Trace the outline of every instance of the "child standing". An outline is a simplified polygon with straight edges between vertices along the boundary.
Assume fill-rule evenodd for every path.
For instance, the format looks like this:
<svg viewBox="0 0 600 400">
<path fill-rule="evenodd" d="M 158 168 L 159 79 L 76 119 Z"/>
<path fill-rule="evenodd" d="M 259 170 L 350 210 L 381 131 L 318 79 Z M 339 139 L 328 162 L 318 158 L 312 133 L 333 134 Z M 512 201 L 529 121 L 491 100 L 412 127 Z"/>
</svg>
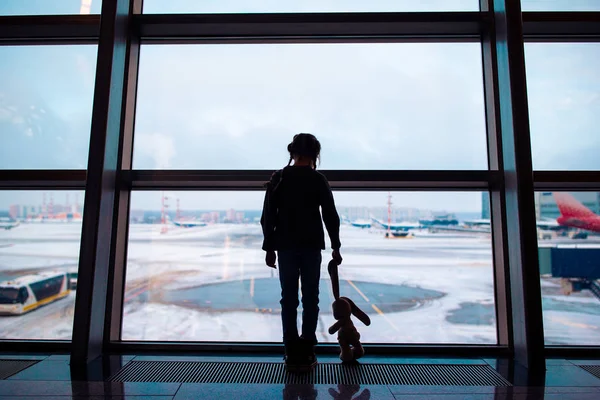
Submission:
<svg viewBox="0 0 600 400">
<path fill-rule="evenodd" d="M 320 157 L 321 145 L 314 135 L 302 133 L 294 136 L 293 141 L 288 146 L 290 161 L 285 168 L 273 174 L 266 191 L 261 222 L 264 237 L 263 248 L 266 252 L 266 264 L 272 268 L 276 268 L 277 250 L 279 257 L 279 273 L 281 288 L 281 312 L 286 365 L 290 370 L 312 368 L 316 363 L 314 348 L 317 342 L 316 332 L 319 309 L 319 287 L 321 258 L 321 250 L 325 249 L 323 221 L 329 235 L 333 251 L 332 256 L 339 264 L 343 261 L 339 250 L 341 245 L 339 235 L 340 220 L 335 207 L 333 195 L 327 179 L 320 173 L 316 171 L 316 164 Z M 297 316 L 299 280 L 301 281 L 303 310 L 301 335 L 298 335 L 296 320 Z"/>
</svg>

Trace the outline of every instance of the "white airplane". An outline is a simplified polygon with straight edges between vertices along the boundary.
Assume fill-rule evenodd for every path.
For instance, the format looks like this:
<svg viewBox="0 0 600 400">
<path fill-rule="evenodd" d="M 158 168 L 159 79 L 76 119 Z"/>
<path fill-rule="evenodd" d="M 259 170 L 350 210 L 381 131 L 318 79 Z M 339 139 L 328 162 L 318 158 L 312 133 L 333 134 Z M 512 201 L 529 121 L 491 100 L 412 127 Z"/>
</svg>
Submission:
<svg viewBox="0 0 600 400">
<path fill-rule="evenodd" d="M 364 220 L 358 219 L 354 221 L 350 221 L 347 217 L 343 216 L 342 217 L 342 222 L 345 223 L 349 224 L 354 227 L 365 229 L 371 228 L 372 224 L 369 220 Z"/>
<path fill-rule="evenodd" d="M 4 217 L 0 218 L 0 229 L 2 229 L 9 230 L 19 226 L 21 222 L 13 220 L 9 218 Z"/>
<path fill-rule="evenodd" d="M 169 217 L 167 215 L 167 221 L 171 223 L 176 226 L 184 228 L 204 227 L 207 225 L 205 222 L 196 220 L 195 219 L 189 220 L 173 220 Z"/>
<path fill-rule="evenodd" d="M 551 230 L 560 229 L 560 225 L 556 220 L 548 219 L 544 218 L 544 219 L 536 221 L 536 226 L 541 229 L 547 230 Z M 470 220 L 464 221 L 464 225 L 471 227 L 487 228 L 488 230 L 491 226 L 491 219 L 476 219 L 474 220 Z"/>
<path fill-rule="evenodd" d="M 421 227 L 420 223 L 408 222 L 393 223 L 387 224 L 373 217 L 370 217 L 374 225 L 381 227 L 386 230 L 397 231 L 407 231 L 411 229 L 416 229 Z"/>
</svg>

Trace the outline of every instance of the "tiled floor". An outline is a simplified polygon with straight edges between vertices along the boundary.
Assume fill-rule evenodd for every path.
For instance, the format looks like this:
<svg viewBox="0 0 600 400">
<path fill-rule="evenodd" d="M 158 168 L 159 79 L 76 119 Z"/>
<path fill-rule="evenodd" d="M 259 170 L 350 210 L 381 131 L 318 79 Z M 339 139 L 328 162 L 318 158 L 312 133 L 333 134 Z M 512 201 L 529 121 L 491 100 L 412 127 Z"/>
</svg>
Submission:
<svg viewBox="0 0 600 400">
<path fill-rule="evenodd" d="M 514 387 L 460 386 L 380 386 L 308 385 L 221 384 L 105 382 L 105 379 L 131 360 L 153 360 L 224 361 L 224 356 L 185 357 L 181 356 L 110 356 L 97 363 L 92 363 L 88 369 L 71 369 L 68 356 L 64 355 L 28 356 L 40 361 L 35 365 L 16 374 L 5 380 L 0 380 L 0 399 L 39 399 L 43 400 L 94 399 L 178 399 L 253 399 L 307 399 L 366 400 L 370 399 L 463 400 L 556 400 L 561 399 L 600 400 L 600 379 L 582 369 L 579 365 L 594 364 L 599 365 L 600 361 L 555 359 L 548 360 L 546 373 L 539 376 L 528 376 L 527 371 L 505 360 L 487 359 L 440 359 L 377 357 L 365 358 L 364 362 L 388 363 L 459 364 L 489 364 L 512 383 Z M 234 361 L 281 361 L 280 356 L 264 357 L 237 355 Z M 0 359 L 27 359 L 23 355 L 11 356 L 0 355 Z M 332 362 L 336 359 L 324 356 L 321 361 Z"/>
</svg>

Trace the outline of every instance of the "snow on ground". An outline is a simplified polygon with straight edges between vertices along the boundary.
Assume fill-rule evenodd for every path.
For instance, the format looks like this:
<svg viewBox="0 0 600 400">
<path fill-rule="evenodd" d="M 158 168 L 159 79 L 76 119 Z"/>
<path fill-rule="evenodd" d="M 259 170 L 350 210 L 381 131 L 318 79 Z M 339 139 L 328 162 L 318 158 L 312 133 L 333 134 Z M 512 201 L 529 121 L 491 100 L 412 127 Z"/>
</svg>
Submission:
<svg viewBox="0 0 600 400">
<path fill-rule="evenodd" d="M 343 226 L 341 236 L 344 262 L 340 269 L 340 279 L 350 282 L 356 289 L 350 297 L 364 299 L 365 310 L 373 320 L 368 328 L 355 321 L 364 342 L 406 343 L 496 343 L 491 242 L 489 236 L 442 233 L 416 232 L 413 239 L 384 239 L 382 233 Z M 171 303 L 163 295 L 210 284 L 213 302 L 228 296 L 232 287 L 248 290 L 256 282 L 270 282 L 268 287 L 277 288 L 278 271 L 264 266 L 264 253 L 260 249 L 262 238 L 259 225 L 216 225 L 186 229 L 173 227 L 165 234 L 160 233 L 161 225 L 134 225 L 130 227 L 123 333 L 124 340 L 191 341 L 281 341 L 279 309 L 262 310 L 250 303 L 233 309 L 207 305 Z M 81 224 L 24 224 L 12 230 L 0 232 L 0 276 L 46 268 L 72 268 L 77 266 Z M 555 344 L 600 344 L 600 302 L 586 292 L 570 296 L 561 295 L 557 281 L 542 279 L 544 294 L 544 322 L 547 342 Z M 71 336 L 74 295 L 20 317 L 0 317 L 0 338 L 67 339 Z M 438 292 L 439 296 L 397 311 L 389 304 L 380 304 L 385 287 L 378 293 L 377 284 L 397 285 L 399 291 L 414 288 Z M 321 311 L 318 332 L 320 342 L 333 342 L 336 338 L 325 331 L 334 321 L 329 311 L 329 298 L 327 293 L 321 295 Z M 324 251 L 321 275 L 329 288 L 326 266 L 330 258 L 330 251 Z M 277 291 L 259 295 L 277 299 Z M 234 286 L 224 284 L 233 281 L 246 283 Z M 252 300 L 257 293 L 244 297 Z"/>
</svg>

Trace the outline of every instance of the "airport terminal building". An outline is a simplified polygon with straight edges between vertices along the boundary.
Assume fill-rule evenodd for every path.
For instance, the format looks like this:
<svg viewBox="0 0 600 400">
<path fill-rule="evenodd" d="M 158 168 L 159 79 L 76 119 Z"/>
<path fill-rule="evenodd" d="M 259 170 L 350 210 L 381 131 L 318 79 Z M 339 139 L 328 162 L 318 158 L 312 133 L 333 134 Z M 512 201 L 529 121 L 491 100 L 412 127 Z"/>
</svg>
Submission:
<svg viewBox="0 0 600 400">
<path fill-rule="evenodd" d="M 474 398 L 484 400 L 597 398 L 600 388 L 600 77 L 600 0 L 354 0 L 350 1 L 136 0 L 0 0 L 0 398 L 59 396 L 67 398 L 262 399 L 339 399 Z M 304 131 L 318 137 L 321 156 L 299 167 L 317 182 L 292 197 L 312 212 L 304 213 L 264 194 L 274 173 L 305 154 L 289 142 Z M 302 232 L 306 221 L 317 221 L 322 206 L 328 207 L 324 250 L 308 235 L 291 235 L 275 243 L 277 263 L 263 250 L 265 233 L 278 234 L 277 224 Z M 296 322 L 300 327 L 305 304 L 320 306 L 315 324 L 283 340 L 282 309 L 297 304 L 293 294 L 282 301 L 282 285 L 298 292 Z M 318 362 L 302 374 L 285 368 L 291 344 L 309 343 L 305 356 L 315 351 Z M 340 218 L 341 263 L 338 284 L 328 262 L 339 259 L 327 235 L 338 236 L 331 196 Z M 333 310 L 341 295 L 352 313 L 348 318 Z M 275 224 L 260 224 L 264 204 L 273 205 L 267 218 Z M 285 313 L 287 327 L 293 326 L 294 313 Z M 309 262 L 313 280 L 305 280 Z M 300 299 L 312 292 L 312 302 Z"/>
</svg>

